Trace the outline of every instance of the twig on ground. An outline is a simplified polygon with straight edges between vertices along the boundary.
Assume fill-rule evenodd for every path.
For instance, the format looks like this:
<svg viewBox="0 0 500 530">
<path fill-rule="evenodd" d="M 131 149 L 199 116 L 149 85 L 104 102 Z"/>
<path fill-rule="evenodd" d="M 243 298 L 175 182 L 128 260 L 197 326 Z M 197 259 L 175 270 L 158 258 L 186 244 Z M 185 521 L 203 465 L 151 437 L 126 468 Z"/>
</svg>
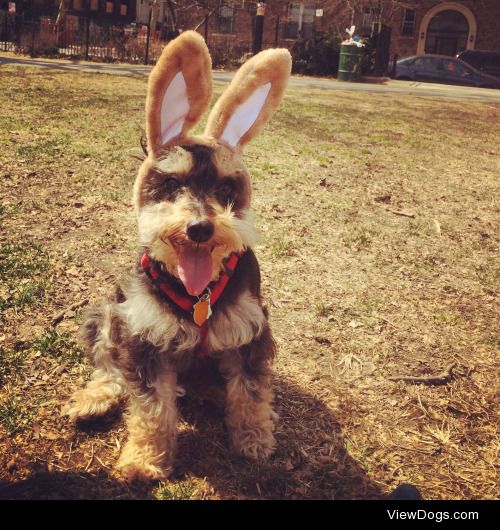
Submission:
<svg viewBox="0 0 500 530">
<path fill-rule="evenodd" d="M 387 211 L 396 215 L 397 215 L 410 218 L 415 218 L 415 214 L 411 212 L 401 211 L 402 210 L 397 210 L 389 209 L 388 207 Z"/>
<path fill-rule="evenodd" d="M 61 466 L 53 462 L 50 465 L 62 471 L 68 471 L 68 468 L 64 467 Z"/>
<path fill-rule="evenodd" d="M 388 377 L 389 380 L 394 381 L 400 381 L 416 383 L 433 384 L 444 384 L 451 380 L 453 376 L 453 369 L 456 365 L 456 362 L 453 362 L 441 373 L 435 376 L 394 376 Z"/>
<path fill-rule="evenodd" d="M 388 324 L 395 329 L 399 331 L 402 329 L 399 327 L 391 321 L 383 317 L 379 317 L 381 316 L 377 317 L 379 320 Z M 402 331 L 407 331 L 405 330 L 404 330 Z"/>
<path fill-rule="evenodd" d="M 65 361 L 60 365 L 56 366 L 50 373 L 49 375 L 51 376 L 56 375 L 61 373 L 65 370 L 69 363 L 69 361 Z"/>
<path fill-rule="evenodd" d="M 92 464 L 94 459 L 94 444 L 92 444 L 91 447 L 91 455 L 89 460 L 84 470 L 86 473 Z"/>
<path fill-rule="evenodd" d="M 65 313 L 67 310 L 68 309 L 64 309 L 53 317 L 51 321 L 51 325 L 54 327 L 64 319 Z"/>
<path fill-rule="evenodd" d="M 102 460 L 96 455 L 94 455 L 96 459 L 104 468 L 109 469 L 110 469 L 110 467 L 102 462 Z"/>
<path fill-rule="evenodd" d="M 58 313 L 53 317 L 51 321 L 51 325 L 54 327 L 64 319 L 66 312 L 71 310 L 75 310 L 84 306 L 88 304 L 90 300 L 86 298 L 69 306 Z"/>
</svg>

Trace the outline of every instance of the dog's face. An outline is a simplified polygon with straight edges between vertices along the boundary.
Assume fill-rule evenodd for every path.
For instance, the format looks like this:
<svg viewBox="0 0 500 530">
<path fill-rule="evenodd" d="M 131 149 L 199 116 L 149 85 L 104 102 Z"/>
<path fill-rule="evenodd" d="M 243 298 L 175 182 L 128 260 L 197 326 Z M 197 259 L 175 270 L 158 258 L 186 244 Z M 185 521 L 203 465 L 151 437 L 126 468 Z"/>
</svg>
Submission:
<svg viewBox="0 0 500 530">
<path fill-rule="evenodd" d="M 188 139 L 181 145 L 172 146 L 155 158 L 148 157 L 141 168 L 135 190 L 135 202 L 138 208 L 138 222 L 140 242 L 153 258 L 163 263 L 168 272 L 181 280 L 190 295 L 200 295 L 209 282 L 218 278 L 223 266 L 223 259 L 232 253 L 254 244 L 255 238 L 252 213 L 250 208 L 251 190 L 249 176 L 239 152 L 213 139 Z"/>
<path fill-rule="evenodd" d="M 181 280 L 190 295 L 200 295 L 211 281 L 217 279 L 223 266 L 223 260 L 232 253 L 254 244 L 255 238 L 250 207 L 251 191 L 249 176 L 241 157 L 243 146 L 258 133 L 279 105 L 291 68 L 291 57 L 287 50 L 266 50 L 248 61 L 242 66 L 209 114 L 204 135 L 199 137 L 190 136 L 189 131 L 198 122 L 210 103 L 212 83 L 211 60 L 206 44 L 197 32 L 187 31 L 167 45 L 149 77 L 146 105 L 148 156 L 141 167 L 134 189 L 134 200 L 141 243 L 153 258 L 163 263 L 168 272 Z"/>
</svg>

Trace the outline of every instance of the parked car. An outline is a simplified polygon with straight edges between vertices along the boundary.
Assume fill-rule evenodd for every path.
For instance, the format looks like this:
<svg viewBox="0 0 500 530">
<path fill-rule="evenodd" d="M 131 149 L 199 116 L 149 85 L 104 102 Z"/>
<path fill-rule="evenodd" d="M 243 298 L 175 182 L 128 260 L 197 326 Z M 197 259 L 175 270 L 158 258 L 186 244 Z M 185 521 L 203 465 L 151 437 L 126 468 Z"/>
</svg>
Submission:
<svg viewBox="0 0 500 530">
<path fill-rule="evenodd" d="M 477 50 L 466 50 L 457 55 L 457 58 L 465 62 L 485 74 L 494 76 L 500 78 L 500 52 Z"/>
<path fill-rule="evenodd" d="M 485 88 L 500 88 L 500 80 L 494 77 L 482 73 L 478 70 L 458 59 L 447 56 L 428 54 L 430 55 L 413 56 L 397 61 L 396 66 L 395 78 L 403 80 L 415 80 L 427 82 L 473 86 Z"/>
</svg>

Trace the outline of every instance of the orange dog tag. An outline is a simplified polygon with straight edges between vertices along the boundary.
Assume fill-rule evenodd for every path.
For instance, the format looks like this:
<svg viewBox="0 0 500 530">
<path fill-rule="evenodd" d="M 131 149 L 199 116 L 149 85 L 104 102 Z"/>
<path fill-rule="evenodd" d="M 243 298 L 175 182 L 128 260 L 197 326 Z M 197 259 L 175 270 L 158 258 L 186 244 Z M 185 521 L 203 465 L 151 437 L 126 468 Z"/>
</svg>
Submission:
<svg viewBox="0 0 500 530">
<path fill-rule="evenodd" d="M 193 316 L 194 321 L 198 326 L 202 326 L 205 322 L 211 315 L 210 299 L 209 295 L 206 295 L 198 301 L 193 307 L 194 311 Z"/>
</svg>

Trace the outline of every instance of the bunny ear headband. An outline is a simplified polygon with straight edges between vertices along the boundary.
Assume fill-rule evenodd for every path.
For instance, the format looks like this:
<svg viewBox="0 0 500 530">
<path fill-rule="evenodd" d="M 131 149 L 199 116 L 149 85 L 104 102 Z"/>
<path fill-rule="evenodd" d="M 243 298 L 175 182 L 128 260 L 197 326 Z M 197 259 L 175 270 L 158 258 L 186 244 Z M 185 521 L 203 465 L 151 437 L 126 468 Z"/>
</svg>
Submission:
<svg viewBox="0 0 500 530">
<path fill-rule="evenodd" d="M 155 157 L 163 147 L 179 142 L 199 120 L 209 104 L 212 92 L 211 71 L 211 61 L 208 49 L 202 37 L 196 31 L 186 31 L 165 47 L 149 78 L 146 106 L 148 149 Z M 282 98 L 291 69 L 291 57 L 287 49 L 271 49 L 259 53 L 246 62 L 238 71 L 213 108 L 208 118 L 205 135 L 218 139 L 234 148 L 241 148 L 260 131 L 277 108 Z"/>
</svg>

